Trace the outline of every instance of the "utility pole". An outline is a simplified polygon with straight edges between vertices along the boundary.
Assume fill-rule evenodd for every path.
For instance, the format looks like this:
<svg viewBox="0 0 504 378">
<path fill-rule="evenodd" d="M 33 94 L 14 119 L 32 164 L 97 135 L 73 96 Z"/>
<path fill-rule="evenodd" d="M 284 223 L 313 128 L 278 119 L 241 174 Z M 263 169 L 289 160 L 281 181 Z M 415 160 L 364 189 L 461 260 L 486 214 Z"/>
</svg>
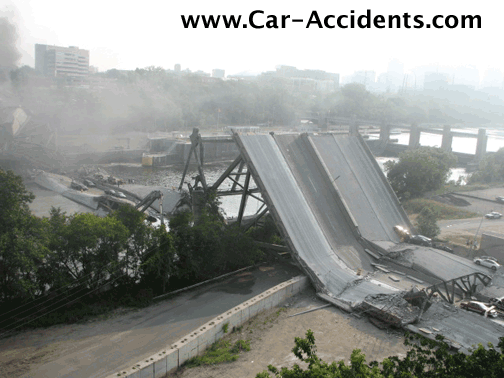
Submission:
<svg viewBox="0 0 504 378">
<path fill-rule="evenodd" d="M 471 251 L 472 250 L 476 249 L 474 248 L 476 243 L 476 239 L 479 232 L 481 228 L 482 224 L 483 221 L 485 217 L 483 215 L 482 218 L 480 222 L 479 226 L 475 234 L 473 242 L 471 247 Z"/>
</svg>

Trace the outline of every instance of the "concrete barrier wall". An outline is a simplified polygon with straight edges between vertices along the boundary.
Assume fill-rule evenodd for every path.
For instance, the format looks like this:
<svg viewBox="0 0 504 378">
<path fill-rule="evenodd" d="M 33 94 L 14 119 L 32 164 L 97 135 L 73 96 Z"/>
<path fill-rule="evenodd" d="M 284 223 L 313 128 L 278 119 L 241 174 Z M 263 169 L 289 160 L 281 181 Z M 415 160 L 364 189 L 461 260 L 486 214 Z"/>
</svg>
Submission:
<svg viewBox="0 0 504 378">
<path fill-rule="evenodd" d="M 187 360 L 203 353 L 206 349 L 225 335 L 224 325 L 228 323 L 228 332 L 231 332 L 234 327 L 238 327 L 262 311 L 273 308 L 288 298 L 298 293 L 308 287 L 309 281 L 306 276 L 299 276 L 282 283 L 244 302 L 220 315 L 196 329 L 191 333 L 178 340 L 164 349 L 128 368 L 114 373 L 106 378 L 126 377 L 131 378 L 158 378 L 178 368 Z"/>
</svg>

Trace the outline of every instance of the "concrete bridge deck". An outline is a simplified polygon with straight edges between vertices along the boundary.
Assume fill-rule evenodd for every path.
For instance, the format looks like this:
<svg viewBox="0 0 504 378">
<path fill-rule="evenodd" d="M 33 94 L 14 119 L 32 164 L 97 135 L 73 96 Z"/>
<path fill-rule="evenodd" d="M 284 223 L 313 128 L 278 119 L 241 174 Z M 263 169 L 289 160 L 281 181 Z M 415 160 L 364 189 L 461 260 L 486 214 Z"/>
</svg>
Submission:
<svg viewBox="0 0 504 378">
<path fill-rule="evenodd" d="M 412 228 L 409 220 L 375 160 L 360 135 L 259 135 L 246 135 L 234 134 L 241 153 L 294 257 L 310 278 L 319 293 L 327 294 L 352 306 L 360 302 L 369 294 L 390 293 L 397 289 L 370 279 L 362 279 L 366 272 L 374 272 L 371 264 L 374 260 L 365 250 L 378 251 L 384 253 L 397 249 L 398 238 L 392 227 L 398 224 Z M 455 279 L 463 273 L 479 272 L 481 268 L 462 260 L 453 258 L 443 251 L 407 245 L 401 248 L 411 261 L 408 265 L 422 274 L 431 278 L 432 282 Z"/>
</svg>

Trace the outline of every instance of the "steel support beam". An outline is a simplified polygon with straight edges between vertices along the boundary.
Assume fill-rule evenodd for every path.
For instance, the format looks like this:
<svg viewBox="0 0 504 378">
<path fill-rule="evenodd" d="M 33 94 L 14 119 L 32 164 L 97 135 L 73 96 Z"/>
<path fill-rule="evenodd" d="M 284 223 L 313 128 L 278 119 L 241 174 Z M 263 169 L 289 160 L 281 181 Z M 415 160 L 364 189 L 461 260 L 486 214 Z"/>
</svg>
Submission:
<svg viewBox="0 0 504 378">
<path fill-rule="evenodd" d="M 244 190 L 241 201 L 238 217 L 237 221 L 239 226 L 241 226 L 241 224 L 243 217 L 244 211 L 246 204 L 248 192 L 248 189 L 250 181 L 250 170 L 246 176 Z"/>
<path fill-rule="evenodd" d="M 223 196 L 238 195 L 243 194 L 244 191 L 242 190 L 237 190 L 233 192 L 231 191 L 218 191 L 216 192 L 217 196 Z M 253 188 L 255 189 L 249 189 L 248 193 L 258 193 L 261 191 L 257 188 Z M 263 202 L 265 201 L 255 196 L 253 197 L 259 200 L 259 201 Z"/>
<path fill-rule="evenodd" d="M 242 159 L 241 161 L 238 169 L 238 173 L 239 174 L 235 175 L 235 180 L 232 186 L 231 191 L 232 191 L 236 190 L 236 186 L 238 179 L 239 181 L 240 175 L 243 171 L 243 170 L 245 163 Z"/>
<path fill-rule="evenodd" d="M 475 292 L 478 279 L 484 286 L 488 286 L 491 281 L 490 277 L 482 273 L 477 272 L 472 274 L 456 278 L 448 281 L 444 281 L 426 288 L 425 290 L 429 299 L 436 293 L 438 293 L 442 299 L 449 303 L 454 303 L 455 297 L 455 289 L 458 288 L 462 292 L 464 297 L 471 297 Z M 473 282 L 471 285 L 471 278 Z"/>
<path fill-rule="evenodd" d="M 192 154 L 193 153 L 194 145 L 191 144 L 191 148 L 186 161 L 183 173 L 180 184 L 178 189 L 179 191 L 182 189 L 184 181 L 189 165 Z"/>
<path fill-rule="evenodd" d="M 243 162 L 241 155 L 236 158 L 226 170 L 217 180 L 212 186 L 211 189 L 215 190 L 219 189 L 218 188 L 222 183 L 230 174 L 237 165 L 240 164 L 240 168 L 242 166 Z"/>
<path fill-rule="evenodd" d="M 205 191 L 206 192 L 208 188 L 207 187 L 206 181 L 204 175 L 202 159 L 202 156 L 198 155 L 197 144 L 193 150 L 195 158 L 197 162 L 199 175 L 199 179 L 201 182 Z M 203 151 L 202 149 L 199 150 Z"/>
<path fill-rule="evenodd" d="M 268 208 L 267 208 L 262 211 L 262 212 L 257 215 L 253 222 L 251 222 L 244 227 L 244 232 L 248 231 L 253 225 L 257 222 L 268 212 Z M 262 205 L 265 206 L 265 204 Z"/>
</svg>

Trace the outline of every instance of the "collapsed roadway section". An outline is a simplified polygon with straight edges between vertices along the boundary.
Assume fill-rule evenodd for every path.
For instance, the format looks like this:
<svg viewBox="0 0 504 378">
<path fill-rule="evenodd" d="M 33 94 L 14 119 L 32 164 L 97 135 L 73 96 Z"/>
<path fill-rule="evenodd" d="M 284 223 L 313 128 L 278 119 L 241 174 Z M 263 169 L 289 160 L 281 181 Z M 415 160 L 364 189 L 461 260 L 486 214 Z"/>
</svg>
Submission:
<svg viewBox="0 0 504 378">
<path fill-rule="evenodd" d="M 311 279 L 320 297 L 348 311 L 364 311 L 387 320 L 393 319 L 392 324 L 405 327 L 412 323 L 421 326 L 423 318 L 430 321 L 425 290 L 420 294 L 411 293 L 405 297 L 406 288 L 392 282 L 376 279 L 375 267 L 384 262 L 397 268 L 396 273 L 409 276 L 413 282 L 425 283 L 425 287 L 456 279 L 461 276 L 484 272 L 464 259 L 439 250 L 402 244 L 393 227 L 397 225 L 412 229 L 410 222 L 374 157 L 360 135 L 339 134 L 299 135 L 271 134 L 233 134 L 248 172 L 253 178 L 293 257 Z M 444 333 L 456 345 L 467 347 L 475 343 L 498 342 L 494 327 L 487 319 L 472 320 L 473 314 L 461 312 L 459 318 L 469 316 L 477 332 L 470 332 L 470 336 L 457 334 L 459 323 L 447 321 L 443 326 Z M 475 291 L 460 291 L 456 292 L 463 297 Z M 481 280 L 480 284 L 488 284 L 490 280 Z M 431 307 L 443 309 L 445 304 Z M 420 299 L 420 306 L 411 305 Z M 404 297 L 406 301 L 397 300 L 398 296 Z"/>
</svg>

